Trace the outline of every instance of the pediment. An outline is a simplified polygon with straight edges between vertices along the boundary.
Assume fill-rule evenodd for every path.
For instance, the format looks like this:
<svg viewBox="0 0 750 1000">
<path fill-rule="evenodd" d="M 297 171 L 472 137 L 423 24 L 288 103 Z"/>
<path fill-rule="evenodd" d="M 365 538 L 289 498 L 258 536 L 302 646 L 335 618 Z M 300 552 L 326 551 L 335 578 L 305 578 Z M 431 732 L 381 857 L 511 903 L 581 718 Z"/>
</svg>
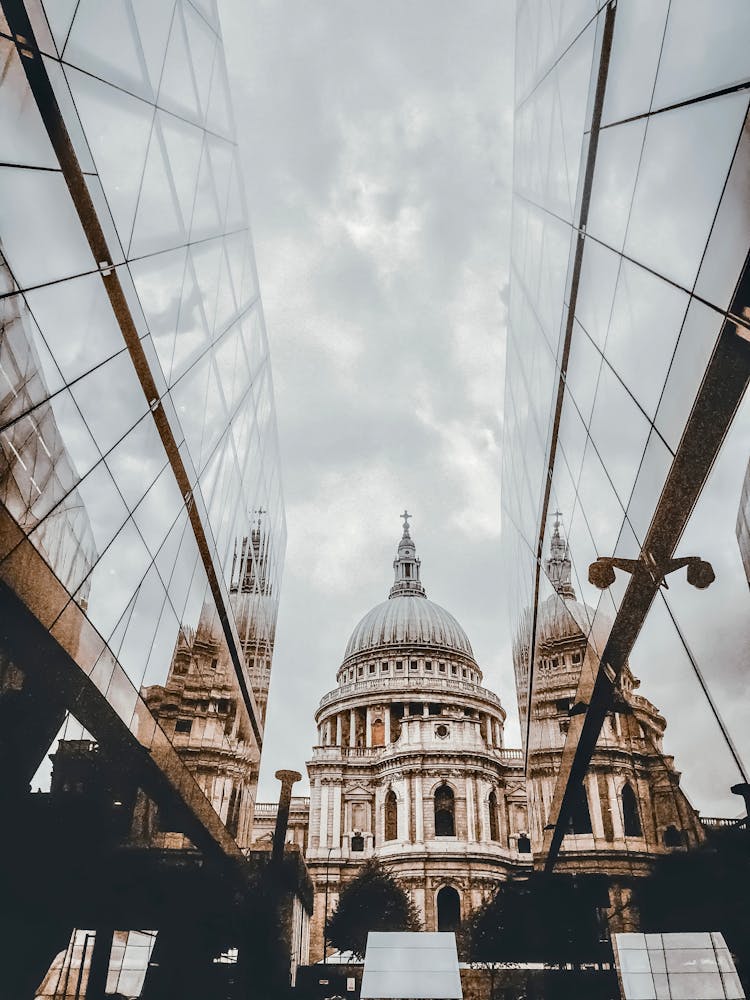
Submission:
<svg viewBox="0 0 750 1000">
<path fill-rule="evenodd" d="M 365 799 L 370 800 L 373 796 L 373 791 L 359 784 L 345 788 L 345 795 L 346 799 Z"/>
</svg>

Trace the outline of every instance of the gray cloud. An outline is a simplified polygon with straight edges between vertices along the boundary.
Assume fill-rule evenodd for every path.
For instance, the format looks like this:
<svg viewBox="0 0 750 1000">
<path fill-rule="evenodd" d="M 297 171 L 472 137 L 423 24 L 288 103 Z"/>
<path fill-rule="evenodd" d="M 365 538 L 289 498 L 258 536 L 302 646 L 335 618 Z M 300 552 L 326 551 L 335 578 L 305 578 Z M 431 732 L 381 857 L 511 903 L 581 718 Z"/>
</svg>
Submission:
<svg viewBox="0 0 750 1000">
<path fill-rule="evenodd" d="M 513 12 L 511 4 L 429 2 L 369 4 L 334 2 L 301 5 L 225 0 L 222 17 L 261 283 L 274 366 L 289 534 L 260 796 L 274 796 L 273 770 L 303 764 L 315 739 L 313 712 L 321 695 L 332 686 L 349 633 L 361 615 L 387 596 L 399 527 L 398 512 L 409 506 L 429 595 L 455 613 L 471 637 L 478 660 L 509 706 L 515 703 L 509 657 L 503 656 L 505 625 L 499 597 L 499 440 L 506 310 L 499 293 L 508 281 Z"/>
</svg>

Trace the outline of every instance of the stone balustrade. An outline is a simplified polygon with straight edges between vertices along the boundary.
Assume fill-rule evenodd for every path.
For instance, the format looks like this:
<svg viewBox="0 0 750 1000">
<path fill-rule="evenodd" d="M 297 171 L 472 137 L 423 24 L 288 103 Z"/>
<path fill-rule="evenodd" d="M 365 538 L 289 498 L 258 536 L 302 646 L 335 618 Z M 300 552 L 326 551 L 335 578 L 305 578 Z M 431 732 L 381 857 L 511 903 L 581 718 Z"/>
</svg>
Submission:
<svg viewBox="0 0 750 1000">
<path fill-rule="evenodd" d="M 319 710 L 329 703 L 353 695 L 376 693 L 381 694 L 397 693 L 407 695 L 459 693 L 488 702 L 498 708 L 502 707 L 498 696 L 486 688 L 472 682 L 460 679 L 418 676 L 406 676 L 404 677 L 382 677 L 348 682 L 326 693 L 320 700 Z"/>
</svg>

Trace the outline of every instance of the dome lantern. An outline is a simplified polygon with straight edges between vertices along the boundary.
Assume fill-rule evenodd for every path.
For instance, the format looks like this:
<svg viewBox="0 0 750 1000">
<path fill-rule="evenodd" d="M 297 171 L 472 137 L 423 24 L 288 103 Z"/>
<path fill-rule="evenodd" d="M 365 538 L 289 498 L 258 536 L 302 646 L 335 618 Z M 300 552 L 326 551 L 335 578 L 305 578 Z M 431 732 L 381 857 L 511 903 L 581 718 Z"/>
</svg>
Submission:
<svg viewBox="0 0 750 1000">
<path fill-rule="evenodd" d="M 404 595 L 410 595 L 426 597 L 425 590 L 419 579 L 421 562 L 417 556 L 414 544 L 409 531 L 409 519 L 411 515 L 405 510 L 401 516 L 404 522 L 402 537 L 399 543 L 396 557 L 393 564 L 394 570 L 394 583 L 389 594 L 389 599 Z"/>
</svg>

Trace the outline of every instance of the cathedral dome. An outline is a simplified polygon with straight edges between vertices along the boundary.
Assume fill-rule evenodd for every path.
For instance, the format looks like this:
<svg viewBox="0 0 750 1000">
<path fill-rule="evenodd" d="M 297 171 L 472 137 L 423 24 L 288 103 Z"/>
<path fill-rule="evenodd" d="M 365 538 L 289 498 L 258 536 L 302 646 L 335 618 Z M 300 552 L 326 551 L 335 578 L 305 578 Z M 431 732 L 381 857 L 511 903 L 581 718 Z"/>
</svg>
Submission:
<svg viewBox="0 0 750 1000">
<path fill-rule="evenodd" d="M 612 626 L 610 619 L 596 613 L 595 609 L 572 598 L 565 598 L 557 592 L 539 604 L 537 620 L 537 640 L 540 644 L 572 638 L 585 637 L 592 643 L 598 652 L 602 652 Z"/>
<path fill-rule="evenodd" d="M 407 647 L 421 646 L 438 652 L 453 653 L 474 660 L 472 647 L 464 630 L 450 613 L 439 605 L 427 599 L 425 590 L 420 580 L 421 563 L 410 535 L 408 520 L 409 516 L 405 511 L 403 534 L 393 563 L 394 579 L 388 599 L 370 610 L 354 628 L 346 648 L 344 661 L 382 649 L 401 645 Z"/>
<path fill-rule="evenodd" d="M 345 660 L 353 656 L 383 647 L 403 644 L 436 647 L 458 653 L 473 659 L 473 652 L 468 637 L 456 619 L 446 610 L 420 594 L 398 594 L 376 606 L 365 615 L 353 630 L 345 651 Z"/>
</svg>

